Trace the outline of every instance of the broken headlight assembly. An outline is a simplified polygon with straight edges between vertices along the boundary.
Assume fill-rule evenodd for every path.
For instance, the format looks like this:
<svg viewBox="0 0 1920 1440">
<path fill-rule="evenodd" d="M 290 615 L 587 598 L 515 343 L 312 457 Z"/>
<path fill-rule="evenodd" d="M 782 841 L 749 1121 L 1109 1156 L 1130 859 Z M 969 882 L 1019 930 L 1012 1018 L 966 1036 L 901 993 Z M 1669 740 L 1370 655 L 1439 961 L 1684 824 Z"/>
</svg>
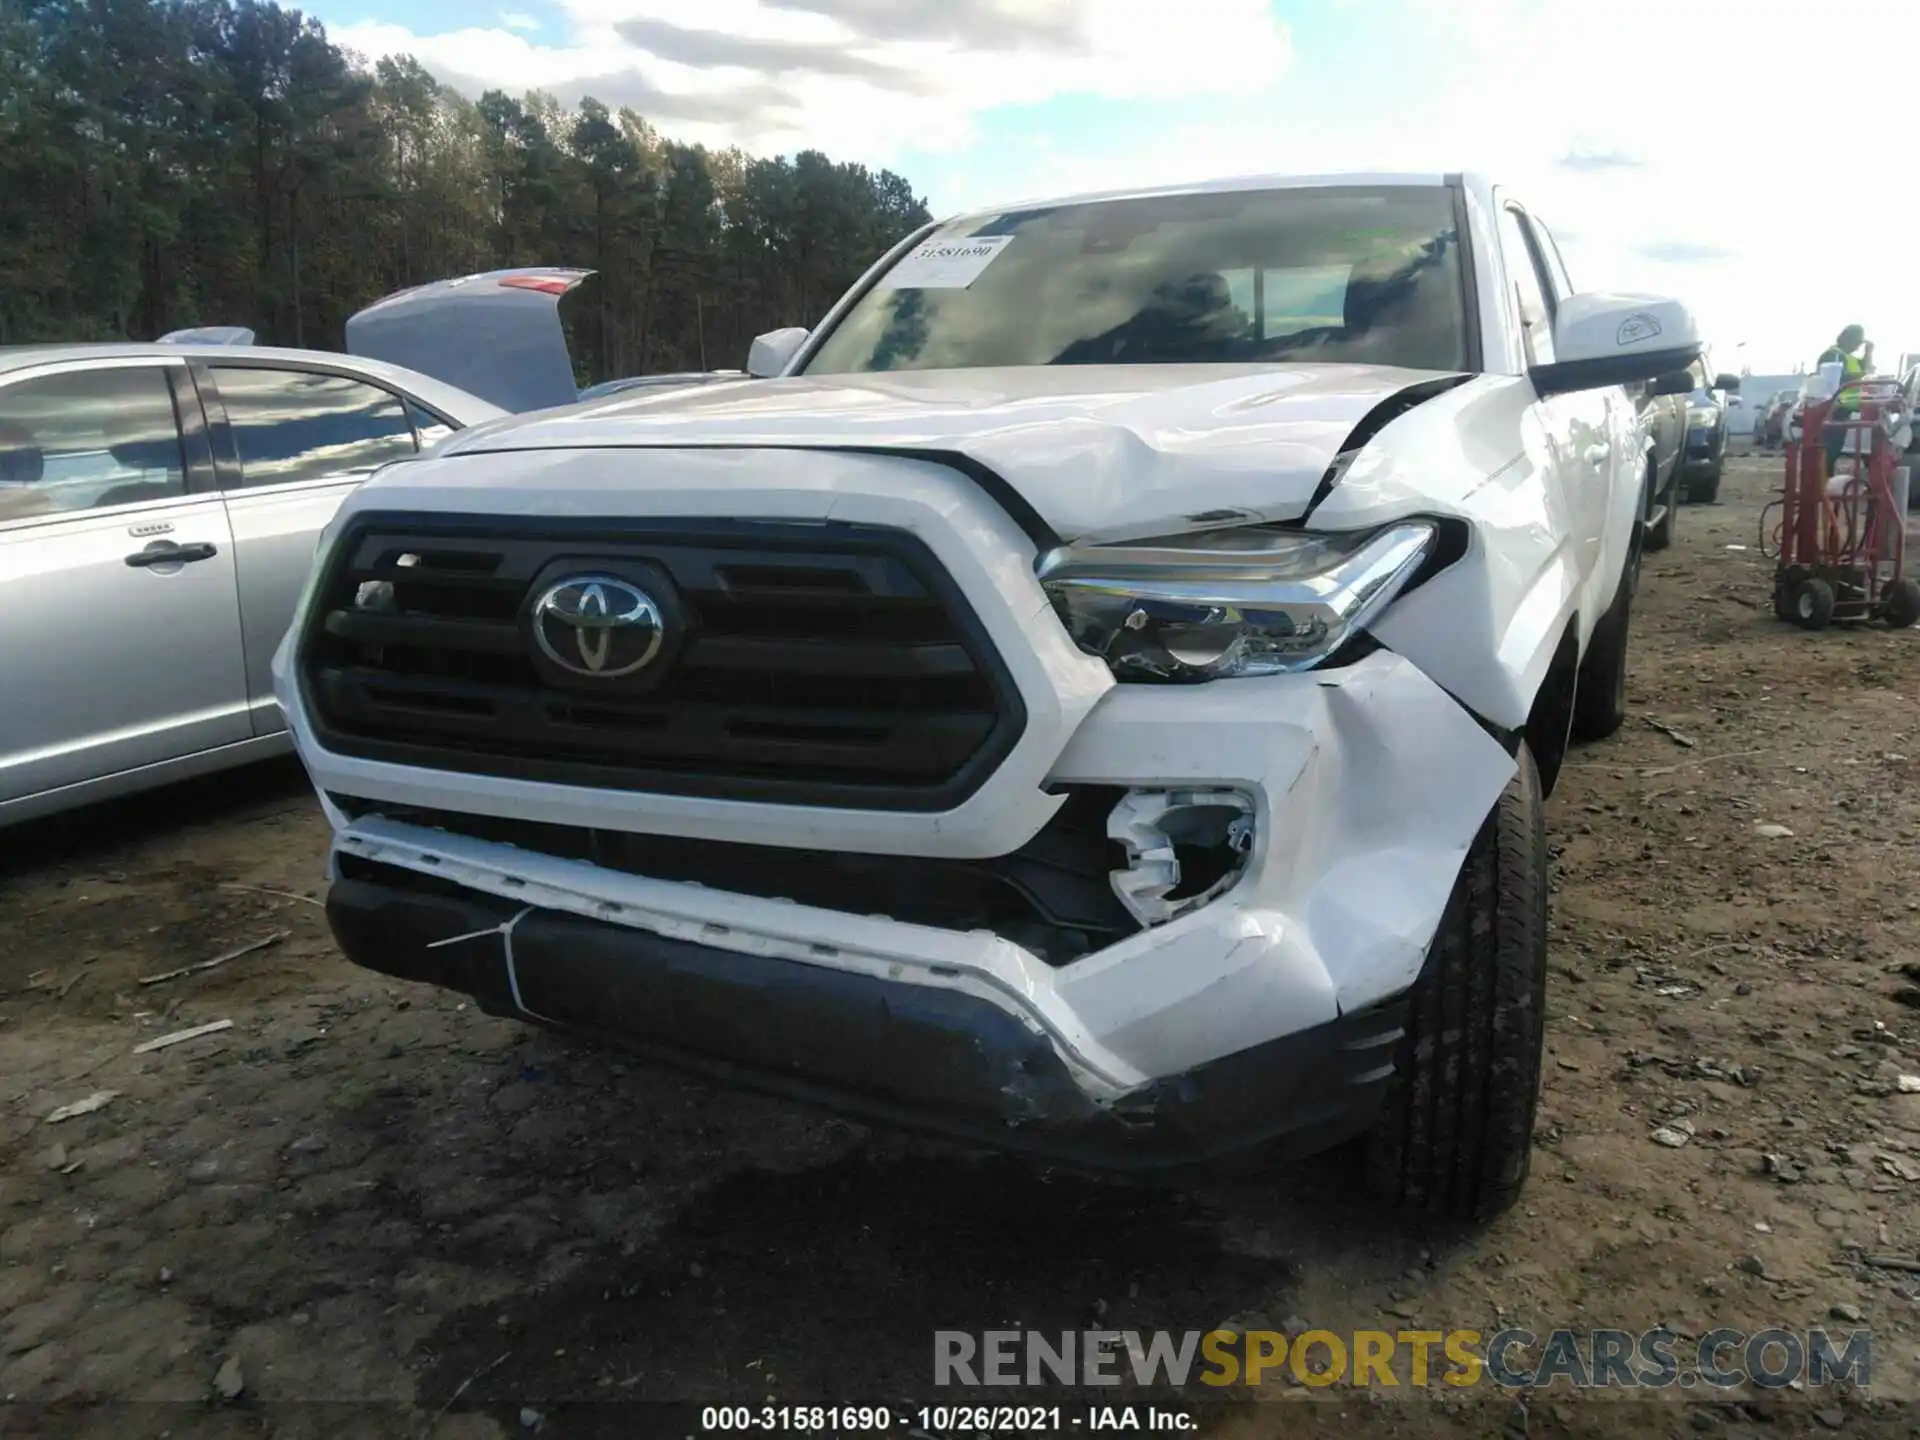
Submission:
<svg viewBox="0 0 1920 1440">
<path fill-rule="evenodd" d="M 1369 532 L 1320 534 L 1263 527 L 1236 528 L 1121 544 L 1060 547 L 1043 556 L 1036 572 L 1044 589 L 1079 648 L 1106 660 L 1118 680 L 1195 681 L 1269 675 L 1309 669 L 1330 657 L 1365 627 L 1418 572 L 1435 547 L 1440 528 L 1430 520 L 1408 520 Z"/>
</svg>

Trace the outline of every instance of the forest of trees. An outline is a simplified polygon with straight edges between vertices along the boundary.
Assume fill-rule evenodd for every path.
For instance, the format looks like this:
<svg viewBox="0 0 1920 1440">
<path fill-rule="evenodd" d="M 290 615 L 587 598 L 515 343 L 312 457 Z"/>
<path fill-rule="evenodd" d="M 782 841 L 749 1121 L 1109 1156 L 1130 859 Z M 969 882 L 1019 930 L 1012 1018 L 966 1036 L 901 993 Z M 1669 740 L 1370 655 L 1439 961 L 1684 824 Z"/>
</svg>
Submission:
<svg viewBox="0 0 1920 1440">
<path fill-rule="evenodd" d="M 599 271 L 565 306 L 582 382 L 642 373 L 741 366 L 752 335 L 781 325 L 810 324 L 880 251 L 928 217 L 904 178 L 804 151 L 789 161 L 676 144 L 631 111 L 490 92 L 470 102 L 405 58 L 366 67 L 299 12 L 256 0 L 0 0 L 0 345 L 52 340 L 145 339 L 185 325 L 242 324 L 266 343 L 339 349 L 346 317 L 372 299 L 406 285 L 511 264 L 577 265 Z"/>
</svg>

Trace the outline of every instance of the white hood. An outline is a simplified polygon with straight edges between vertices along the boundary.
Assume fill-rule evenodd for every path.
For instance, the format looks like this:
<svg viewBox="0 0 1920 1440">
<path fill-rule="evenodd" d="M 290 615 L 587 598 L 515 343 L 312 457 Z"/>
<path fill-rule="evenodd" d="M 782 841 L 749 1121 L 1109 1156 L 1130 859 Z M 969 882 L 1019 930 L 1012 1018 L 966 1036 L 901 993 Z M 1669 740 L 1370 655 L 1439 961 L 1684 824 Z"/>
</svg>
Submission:
<svg viewBox="0 0 1920 1440">
<path fill-rule="evenodd" d="M 1361 419 L 1408 386 L 1445 377 L 1443 372 L 1347 364 L 1027 367 L 745 380 L 662 394 L 641 394 L 471 429 L 441 447 L 441 456 L 502 451 L 595 448 L 761 447 L 912 451 L 963 457 L 1009 484 L 1061 538 L 1124 537 L 1186 529 L 1228 510 L 1266 521 L 1298 518 Z"/>
</svg>

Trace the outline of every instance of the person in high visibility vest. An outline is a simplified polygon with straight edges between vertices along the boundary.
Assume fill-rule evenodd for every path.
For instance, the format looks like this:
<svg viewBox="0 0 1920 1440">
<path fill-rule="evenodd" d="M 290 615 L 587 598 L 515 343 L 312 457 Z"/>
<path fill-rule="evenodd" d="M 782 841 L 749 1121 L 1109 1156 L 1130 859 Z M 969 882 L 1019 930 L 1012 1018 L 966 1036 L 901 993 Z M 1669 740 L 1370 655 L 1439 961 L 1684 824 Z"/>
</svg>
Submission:
<svg viewBox="0 0 1920 1440">
<path fill-rule="evenodd" d="M 1816 362 L 1816 371 L 1820 365 L 1837 362 L 1843 366 L 1842 387 L 1836 395 L 1829 422 L 1850 419 L 1859 415 L 1861 394 L 1858 382 L 1864 378 L 1872 362 L 1873 346 L 1867 341 L 1863 326 L 1851 324 L 1840 332 L 1834 345 L 1822 353 Z M 1833 473 L 1843 452 L 1848 431 L 1844 427 L 1829 423 L 1825 437 L 1828 474 Z"/>
</svg>

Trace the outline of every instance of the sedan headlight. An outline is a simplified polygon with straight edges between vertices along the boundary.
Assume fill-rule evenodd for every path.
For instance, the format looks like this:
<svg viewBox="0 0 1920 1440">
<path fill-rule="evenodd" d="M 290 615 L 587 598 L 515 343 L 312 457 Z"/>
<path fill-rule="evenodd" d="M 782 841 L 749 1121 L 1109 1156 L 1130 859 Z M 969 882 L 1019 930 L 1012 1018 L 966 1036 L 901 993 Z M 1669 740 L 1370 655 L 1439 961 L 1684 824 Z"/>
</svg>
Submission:
<svg viewBox="0 0 1920 1440">
<path fill-rule="evenodd" d="M 1317 534 L 1252 526 L 1116 545 L 1066 546 L 1047 553 L 1037 569 L 1043 587 L 1080 649 L 1105 659 L 1118 679 L 1199 681 L 1309 670 L 1361 630 L 1407 584 L 1434 548 L 1439 528 L 1431 521 L 1414 519 L 1372 532 Z"/>
<path fill-rule="evenodd" d="M 1687 415 L 1689 427 L 1710 428 L 1718 422 L 1721 412 L 1714 407 L 1690 408 Z"/>
</svg>

